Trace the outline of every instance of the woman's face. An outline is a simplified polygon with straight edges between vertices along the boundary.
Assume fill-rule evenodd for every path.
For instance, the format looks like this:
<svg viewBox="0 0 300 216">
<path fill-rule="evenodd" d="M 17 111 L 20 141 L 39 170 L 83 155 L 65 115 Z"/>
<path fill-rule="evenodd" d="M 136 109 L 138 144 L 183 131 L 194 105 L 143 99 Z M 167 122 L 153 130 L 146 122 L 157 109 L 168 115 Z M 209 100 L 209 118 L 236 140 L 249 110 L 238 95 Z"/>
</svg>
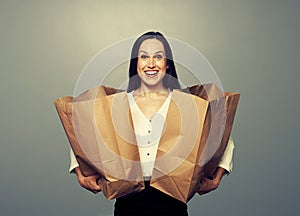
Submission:
<svg viewBox="0 0 300 216">
<path fill-rule="evenodd" d="M 164 48 L 163 43 L 156 39 L 148 39 L 144 41 L 143 41 L 139 49 L 138 56 L 137 71 L 139 76 L 141 80 L 141 86 L 145 85 L 144 86 L 152 88 L 158 87 L 162 87 L 162 80 L 166 72 L 167 67 L 166 62 L 167 62 Z"/>
</svg>

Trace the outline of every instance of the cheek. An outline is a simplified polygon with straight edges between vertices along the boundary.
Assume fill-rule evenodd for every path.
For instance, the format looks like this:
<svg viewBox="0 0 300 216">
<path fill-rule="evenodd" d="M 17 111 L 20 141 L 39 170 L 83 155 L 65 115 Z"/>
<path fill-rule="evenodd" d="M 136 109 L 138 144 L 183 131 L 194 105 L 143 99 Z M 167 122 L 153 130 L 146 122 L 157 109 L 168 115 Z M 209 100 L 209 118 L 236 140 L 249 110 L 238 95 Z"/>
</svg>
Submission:
<svg viewBox="0 0 300 216">
<path fill-rule="evenodd" d="M 167 70 L 166 62 L 158 62 L 156 65 L 160 68 L 165 70 L 166 68 Z"/>
<path fill-rule="evenodd" d="M 138 71 L 144 68 L 146 64 L 144 62 L 138 61 L 137 65 L 137 69 Z"/>
</svg>

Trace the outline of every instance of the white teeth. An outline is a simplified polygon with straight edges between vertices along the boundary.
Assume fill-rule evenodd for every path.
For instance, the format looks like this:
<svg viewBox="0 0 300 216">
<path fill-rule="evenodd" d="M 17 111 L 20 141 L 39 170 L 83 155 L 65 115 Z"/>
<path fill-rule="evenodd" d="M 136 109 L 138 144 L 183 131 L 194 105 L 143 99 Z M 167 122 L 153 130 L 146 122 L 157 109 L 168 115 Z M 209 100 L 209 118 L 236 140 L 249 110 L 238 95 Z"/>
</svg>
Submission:
<svg viewBox="0 0 300 216">
<path fill-rule="evenodd" d="M 154 75 L 158 73 L 157 71 L 146 71 L 145 73 L 148 75 Z"/>
</svg>

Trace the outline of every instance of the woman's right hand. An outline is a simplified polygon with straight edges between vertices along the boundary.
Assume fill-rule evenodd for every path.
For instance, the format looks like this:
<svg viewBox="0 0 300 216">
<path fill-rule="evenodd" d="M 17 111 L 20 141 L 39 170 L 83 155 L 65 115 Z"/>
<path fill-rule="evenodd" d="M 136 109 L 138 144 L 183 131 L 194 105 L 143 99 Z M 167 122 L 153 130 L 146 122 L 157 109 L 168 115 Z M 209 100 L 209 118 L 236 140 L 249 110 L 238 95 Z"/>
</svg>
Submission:
<svg viewBox="0 0 300 216">
<path fill-rule="evenodd" d="M 79 167 L 76 167 L 75 170 L 75 172 L 77 176 L 78 183 L 84 188 L 92 192 L 92 193 L 96 194 L 101 191 L 101 188 L 99 184 L 98 186 L 98 180 L 100 177 L 100 175 L 99 174 L 93 175 L 87 177 L 83 175 Z"/>
</svg>

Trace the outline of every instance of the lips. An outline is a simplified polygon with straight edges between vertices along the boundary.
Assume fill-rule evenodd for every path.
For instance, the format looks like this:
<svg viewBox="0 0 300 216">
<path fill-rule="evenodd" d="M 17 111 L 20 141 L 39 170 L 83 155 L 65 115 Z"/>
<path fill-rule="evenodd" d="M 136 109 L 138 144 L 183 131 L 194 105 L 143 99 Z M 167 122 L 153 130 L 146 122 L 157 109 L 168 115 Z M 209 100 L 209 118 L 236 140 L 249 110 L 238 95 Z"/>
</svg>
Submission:
<svg viewBox="0 0 300 216">
<path fill-rule="evenodd" d="M 155 77 L 158 73 L 160 71 L 156 70 L 148 70 L 144 71 L 147 76 L 150 77 Z"/>
</svg>

